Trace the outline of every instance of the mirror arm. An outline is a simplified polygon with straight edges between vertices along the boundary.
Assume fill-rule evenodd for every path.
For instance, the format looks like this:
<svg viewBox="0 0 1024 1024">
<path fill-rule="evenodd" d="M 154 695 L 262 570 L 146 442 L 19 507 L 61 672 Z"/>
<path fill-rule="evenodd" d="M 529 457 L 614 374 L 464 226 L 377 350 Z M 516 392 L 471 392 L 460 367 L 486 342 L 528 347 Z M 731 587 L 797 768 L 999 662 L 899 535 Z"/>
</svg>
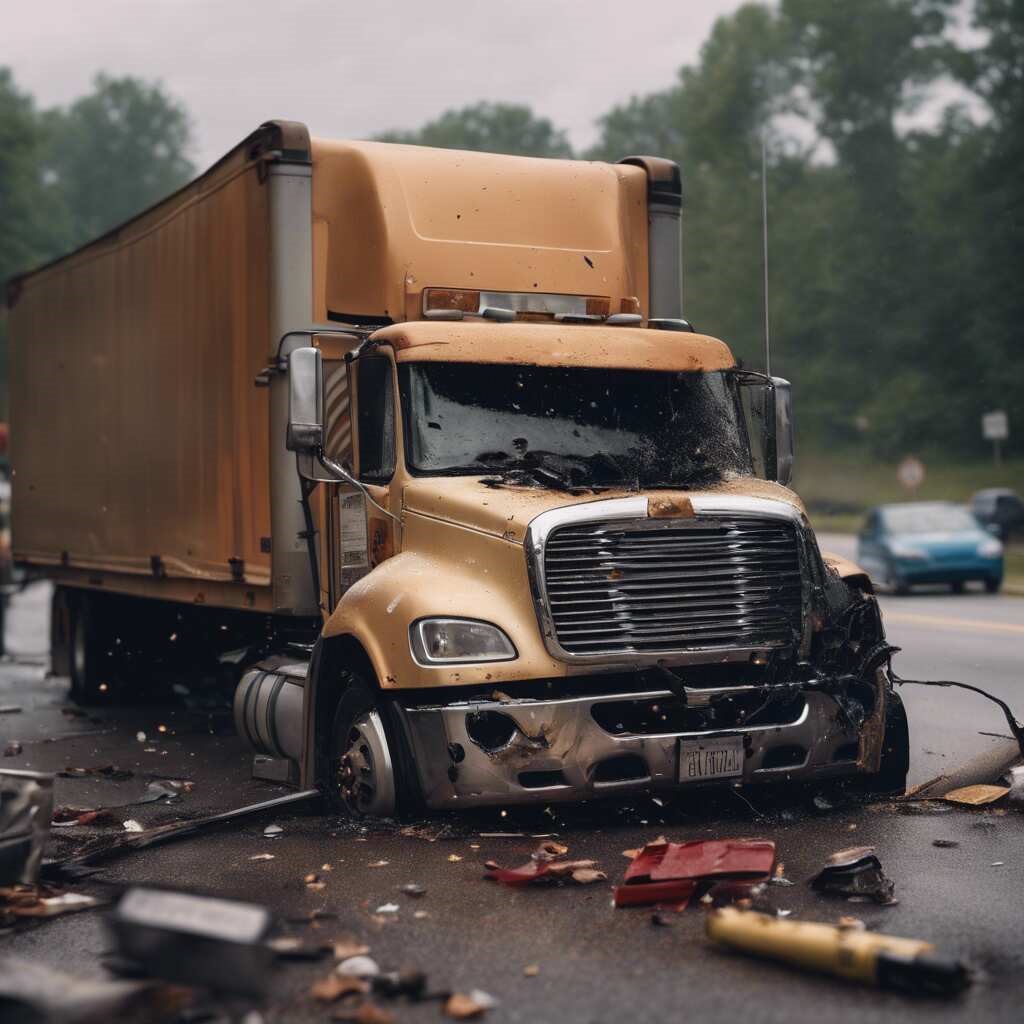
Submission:
<svg viewBox="0 0 1024 1024">
<path fill-rule="evenodd" d="M 340 479 L 350 484 L 356 488 L 363 494 L 367 501 L 385 515 L 392 519 L 397 525 L 401 525 L 401 520 L 377 502 L 369 492 L 368 488 L 344 467 L 320 451 L 317 455 L 317 459 L 323 467 Z"/>
</svg>

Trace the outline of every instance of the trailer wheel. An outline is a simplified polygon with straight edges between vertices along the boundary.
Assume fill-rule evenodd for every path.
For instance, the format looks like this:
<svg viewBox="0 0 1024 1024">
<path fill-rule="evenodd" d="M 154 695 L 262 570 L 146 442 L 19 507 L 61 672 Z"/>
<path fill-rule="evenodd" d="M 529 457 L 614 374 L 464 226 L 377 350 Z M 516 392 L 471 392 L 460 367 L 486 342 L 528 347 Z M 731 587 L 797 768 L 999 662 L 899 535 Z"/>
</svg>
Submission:
<svg viewBox="0 0 1024 1024">
<path fill-rule="evenodd" d="M 383 711 L 378 705 L 375 692 L 358 673 L 346 670 L 343 691 L 335 712 L 331 733 L 329 762 L 325 785 L 328 798 L 335 809 L 352 817 L 389 817 L 395 814 L 398 806 L 395 762 Z"/>
<path fill-rule="evenodd" d="M 79 704 L 90 705 L 109 701 L 114 692 L 109 676 L 110 660 L 106 647 L 106 634 L 100 602 L 94 595 L 83 593 L 76 596 L 71 606 L 69 665 L 71 685 L 70 694 L 73 700 Z"/>
</svg>

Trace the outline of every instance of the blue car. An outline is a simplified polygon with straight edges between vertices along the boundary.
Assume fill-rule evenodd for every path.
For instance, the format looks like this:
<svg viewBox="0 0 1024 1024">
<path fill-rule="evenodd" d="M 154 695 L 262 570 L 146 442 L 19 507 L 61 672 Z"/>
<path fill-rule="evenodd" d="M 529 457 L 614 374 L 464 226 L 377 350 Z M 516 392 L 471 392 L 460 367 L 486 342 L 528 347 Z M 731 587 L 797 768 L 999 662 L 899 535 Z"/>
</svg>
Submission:
<svg viewBox="0 0 1024 1024">
<path fill-rule="evenodd" d="M 951 502 L 909 502 L 880 506 L 871 511 L 858 537 L 857 560 L 875 582 L 889 587 L 897 593 L 907 593 L 914 584 L 948 583 L 956 593 L 962 592 L 968 581 L 981 581 L 989 593 L 997 592 L 1002 584 L 1004 569 L 1003 546 L 964 506 Z"/>
</svg>

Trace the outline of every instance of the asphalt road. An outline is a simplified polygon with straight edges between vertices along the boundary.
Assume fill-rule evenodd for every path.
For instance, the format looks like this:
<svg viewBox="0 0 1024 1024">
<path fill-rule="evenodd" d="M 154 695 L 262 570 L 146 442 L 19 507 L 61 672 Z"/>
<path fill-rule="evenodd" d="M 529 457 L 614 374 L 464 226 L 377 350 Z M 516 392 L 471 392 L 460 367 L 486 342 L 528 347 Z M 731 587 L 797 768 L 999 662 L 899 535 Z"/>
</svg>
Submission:
<svg viewBox="0 0 1024 1024">
<path fill-rule="evenodd" d="M 427 972 L 433 989 L 484 990 L 501 1002 L 486 1018 L 493 1022 L 762 1021 L 1019 1021 L 1024 984 L 1021 918 L 1024 904 L 1024 814 L 930 806 L 812 809 L 805 795 L 771 806 L 749 793 L 750 804 L 728 794 L 715 805 L 666 810 L 652 801 L 524 812 L 447 815 L 417 823 L 405 834 L 394 825 L 356 826 L 313 810 L 236 823 L 213 834 L 127 855 L 78 885 L 82 892 L 108 893 L 107 884 L 146 883 L 263 902 L 280 915 L 280 933 L 313 940 L 351 935 L 365 942 L 382 968 L 415 967 Z M 621 853 L 664 833 L 674 840 L 719 836 L 766 837 L 775 840 L 792 887 L 769 887 L 771 903 L 807 920 L 831 921 L 853 913 L 878 931 L 927 939 L 974 964 L 977 981 L 967 994 L 951 1002 L 922 1001 L 862 988 L 721 951 L 704 939 L 701 908 L 674 916 L 670 927 L 653 927 L 649 911 L 613 909 L 610 885 L 508 888 L 481 879 L 483 862 L 523 863 L 542 833 L 555 833 L 575 857 L 596 859 L 614 883 L 627 865 Z M 12 657 L 0 666 L 0 704 L 18 704 L 22 712 L 0 716 L 0 747 L 17 738 L 24 750 L 0 765 L 48 770 L 113 763 L 136 773 L 129 780 L 57 779 L 57 803 L 85 807 L 124 805 L 140 796 L 150 778 L 185 777 L 195 785 L 176 805 L 148 804 L 116 812 L 148 826 L 269 798 L 283 790 L 249 779 L 248 757 L 225 711 L 174 702 L 102 709 L 91 718 L 69 714 L 65 680 L 44 678 L 46 589 L 36 586 L 16 600 L 7 625 Z M 1024 600 L 970 593 L 956 597 L 947 593 L 883 599 L 890 637 L 905 649 L 895 664 L 903 677 L 964 679 L 1004 695 L 1024 717 L 1024 691 L 1019 682 L 1024 625 Z M 912 781 L 920 781 L 994 742 L 980 732 L 1006 732 L 998 710 L 972 695 L 906 686 L 912 733 Z M 104 977 L 103 956 L 112 947 L 99 912 L 89 911 L 0 932 L 0 955 L 17 955 L 84 976 Z M 806 883 L 831 851 L 854 844 L 873 844 L 896 888 L 899 905 L 851 904 L 816 895 Z M 265 1021 L 328 1021 L 332 1012 L 311 999 L 308 986 L 332 965 L 281 963 L 262 1011 Z M 49 853 L 56 856 L 103 830 L 78 827 L 55 832 Z M 390 1005 L 400 1021 L 438 1020 L 437 1004 Z M 408 881 L 422 884 L 427 894 L 414 900 L 398 891 Z M 295 922 L 318 910 L 337 915 L 313 925 Z M 285 830 L 276 840 L 262 835 L 270 819 Z M 324 886 L 310 889 L 302 879 L 313 871 Z M 956 848 L 936 848 L 934 839 L 956 840 Z M 377 913 L 388 902 L 399 905 L 396 913 Z"/>
</svg>

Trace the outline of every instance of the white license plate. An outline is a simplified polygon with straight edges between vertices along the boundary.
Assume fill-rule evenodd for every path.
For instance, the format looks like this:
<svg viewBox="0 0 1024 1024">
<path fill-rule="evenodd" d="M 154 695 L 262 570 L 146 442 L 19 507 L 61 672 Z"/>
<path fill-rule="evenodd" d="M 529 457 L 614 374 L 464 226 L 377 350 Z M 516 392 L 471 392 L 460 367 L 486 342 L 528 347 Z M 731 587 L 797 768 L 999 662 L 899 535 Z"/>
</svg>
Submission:
<svg viewBox="0 0 1024 1024">
<path fill-rule="evenodd" d="M 679 778 L 680 783 L 693 782 L 739 776 L 742 772 L 744 756 L 743 736 L 731 736 L 698 740 L 680 739 Z"/>
</svg>

